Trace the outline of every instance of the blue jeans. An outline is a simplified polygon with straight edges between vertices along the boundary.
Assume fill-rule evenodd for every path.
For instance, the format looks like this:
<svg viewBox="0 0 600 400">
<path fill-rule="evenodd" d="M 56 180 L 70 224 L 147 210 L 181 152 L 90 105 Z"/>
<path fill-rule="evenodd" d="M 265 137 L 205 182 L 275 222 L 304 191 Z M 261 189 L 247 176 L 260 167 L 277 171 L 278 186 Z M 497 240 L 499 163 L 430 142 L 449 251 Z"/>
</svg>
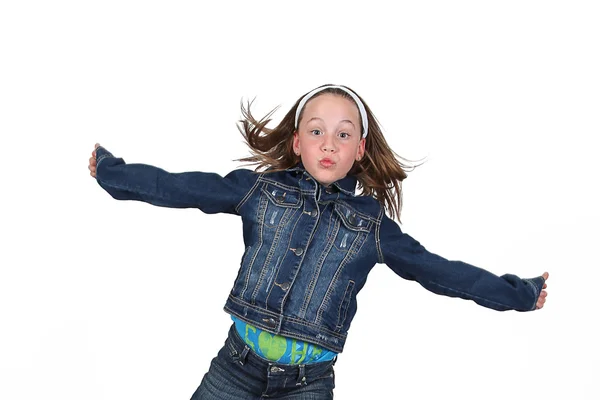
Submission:
<svg viewBox="0 0 600 400">
<path fill-rule="evenodd" d="M 333 393 L 335 376 L 333 366 L 337 359 L 309 364 L 290 365 L 273 362 L 259 356 L 243 341 L 232 324 L 224 345 L 212 360 L 209 370 L 204 376 L 200 385 L 190 400 L 248 400 L 265 398 L 285 400 L 328 400 L 333 399 Z"/>
</svg>

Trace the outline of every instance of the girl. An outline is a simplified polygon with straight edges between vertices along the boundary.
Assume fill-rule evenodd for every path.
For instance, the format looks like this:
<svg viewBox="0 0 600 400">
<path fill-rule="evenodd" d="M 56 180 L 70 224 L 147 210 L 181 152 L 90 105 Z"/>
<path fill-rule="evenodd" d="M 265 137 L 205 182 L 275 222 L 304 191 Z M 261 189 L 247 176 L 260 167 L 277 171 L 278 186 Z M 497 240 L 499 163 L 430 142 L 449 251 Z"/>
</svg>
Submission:
<svg viewBox="0 0 600 400">
<path fill-rule="evenodd" d="M 545 302 L 547 273 L 532 279 L 523 279 L 511 274 L 500 276 L 460 261 L 451 261 L 428 251 L 417 241 L 402 231 L 394 219 L 399 219 L 401 208 L 401 182 L 407 175 L 385 140 L 374 116 L 364 101 L 346 86 L 323 85 L 302 96 L 274 129 L 267 128 L 271 113 L 258 121 L 251 115 L 250 104 L 244 109 L 240 130 L 252 152 L 251 156 L 239 160 L 259 164 L 255 171 L 237 169 L 222 177 L 214 173 L 196 172 L 171 173 L 146 164 L 128 164 L 97 144 L 90 159 L 89 172 L 111 196 L 120 200 L 137 200 L 164 207 L 196 207 L 207 213 L 225 212 L 242 216 L 245 248 L 238 274 L 224 307 L 234 320 L 224 344 L 191 399 L 332 399 L 334 385 L 334 365 L 344 346 L 351 323 L 357 309 L 356 297 L 366 281 L 368 273 L 376 263 L 386 263 L 398 276 L 415 281 L 434 293 L 471 300 L 482 306 L 497 310 L 529 311 L 542 308 Z M 361 193 L 355 194 L 357 183 Z"/>
</svg>

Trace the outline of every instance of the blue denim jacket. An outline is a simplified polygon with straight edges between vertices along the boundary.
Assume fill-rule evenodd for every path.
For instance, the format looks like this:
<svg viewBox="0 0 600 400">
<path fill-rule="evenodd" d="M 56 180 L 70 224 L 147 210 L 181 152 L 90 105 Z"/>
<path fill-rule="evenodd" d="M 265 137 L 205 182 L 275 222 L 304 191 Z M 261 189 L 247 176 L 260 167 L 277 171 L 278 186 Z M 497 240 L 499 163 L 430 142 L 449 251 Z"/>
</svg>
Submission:
<svg viewBox="0 0 600 400">
<path fill-rule="evenodd" d="M 237 169 L 222 177 L 215 173 L 195 172 L 171 173 L 147 164 L 127 164 L 101 146 L 96 151 L 97 163 L 96 180 L 114 199 L 143 201 L 157 206 L 181 208 L 197 208 L 206 213 L 231 213 L 242 217 L 245 248 L 238 273 L 224 307 L 225 311 L 268 332 L 315 343 L 336 352 L 342 352 L 350 325 L 357 309 L 356 298 L 375 264 L 383 262 L 402 278 L 416 281 L 430 291 L 438 294 L 472 300 L 482 306 L 501 311 L 513 309 L 520 311 L 534 310 L 544 282 L 543 276 L 525 280 L 511 274 L 497 276 L 485 270 L 460 261 L 451 261 L 428 251 L 416 240 L 402 231 L 399 225 L 388 217 L 380 203 L 371 196 L 355 196 L 356 178 L 348 176 L 326 187 L 317 182 L 300 164 L 286 171 L 258 173 L 247 169 Z"/>
</svg>

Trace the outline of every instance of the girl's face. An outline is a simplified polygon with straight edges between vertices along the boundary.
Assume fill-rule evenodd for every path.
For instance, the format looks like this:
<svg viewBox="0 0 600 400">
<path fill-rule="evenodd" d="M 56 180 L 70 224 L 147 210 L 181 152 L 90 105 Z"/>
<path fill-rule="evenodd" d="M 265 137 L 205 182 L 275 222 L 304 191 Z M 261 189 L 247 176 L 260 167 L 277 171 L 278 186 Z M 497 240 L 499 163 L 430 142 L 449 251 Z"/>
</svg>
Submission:
<svg viewBox="0 0 600 400">
<path fill-rule="evenodd" d="M 362 138 L 359 111 L 352 100 L 334 94 L 324 93 L 308 101 L 304 108 L 302 117 L 299 122 L 298 130 L 294 133 L 293 148 L 295 153 L 300 155 L 305 169 L 318 181 L 325 186 L 345 177 L 353 165 L 355 160 L 359 160 L 364 156 L 365 138 Z"/>
</svg>

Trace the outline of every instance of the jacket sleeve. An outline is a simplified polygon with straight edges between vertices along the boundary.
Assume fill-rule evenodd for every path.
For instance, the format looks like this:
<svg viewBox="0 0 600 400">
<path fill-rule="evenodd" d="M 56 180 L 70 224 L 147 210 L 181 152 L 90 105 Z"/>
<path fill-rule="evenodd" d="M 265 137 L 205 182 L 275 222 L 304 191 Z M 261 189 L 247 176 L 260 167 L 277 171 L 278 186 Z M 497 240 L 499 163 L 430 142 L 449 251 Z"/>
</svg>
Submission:
<svg viewBox="0 0 600 400">
<path fill-rule="evenodd" d="M 473 301 L 482 306 L 500 311 L 510 310 L 525 311 L 535 310 L 537 300 L 544 283 L 544 278 L 540 276 L 532 279 L 522 279 L 515 275 L 509 274 L 498 276 L 490 272 L 461 261 L 449 260 L 428 251 L 416 240 L 407 234 L 402 232 L 398 224 L 384 214 L 381 224 L 379 248 L 379 261 L 388 265 L 395 273 L 403 278 L 416 281 L 428 290 L 434 293 L 451 297 L 457 297 Z"/>
<path fill-rule="evenodd" d="M 120 200 L 133 200 L 142 201 L 156 206 L 176 208 L 197 208 L 206 213 L 223 213 L 239 214 L 237 207 L 256 182 L 258 176 L 255 172 L 245 169 L 235 170 L 223 177 L 215 173 L 191 172 L 171 173 L 154 166 L 143 164 L 128 164 L 121 158 L 116 158 L 107 150 L 101 146 L 96 149 L 96 179 L 99 185 L 114 198 Z"/>
</svg>

